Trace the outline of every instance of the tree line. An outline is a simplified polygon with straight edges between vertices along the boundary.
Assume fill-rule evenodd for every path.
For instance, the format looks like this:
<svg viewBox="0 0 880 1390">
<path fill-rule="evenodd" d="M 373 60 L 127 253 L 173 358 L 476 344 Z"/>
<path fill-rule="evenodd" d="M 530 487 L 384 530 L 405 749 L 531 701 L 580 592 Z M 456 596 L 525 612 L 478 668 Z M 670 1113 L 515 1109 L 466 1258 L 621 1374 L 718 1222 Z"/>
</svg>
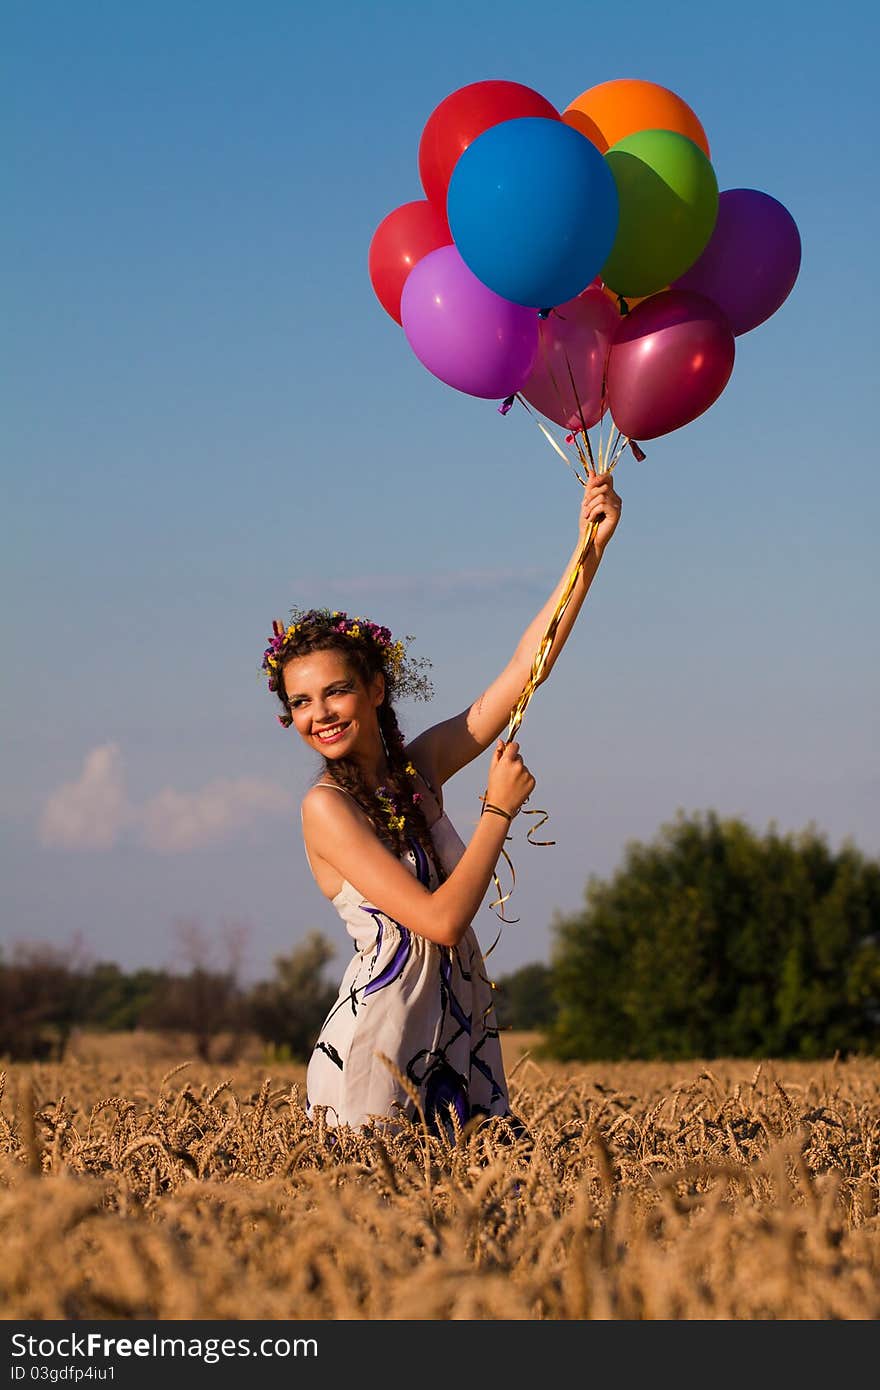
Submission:
<svg viewBox="0 0 880 1390">
<path fill-rule="evenodd" d="M 183 972 L 143 968 L 126 973 L 113 961 L 78 967 L 55 947 L 18 945 L 7 958 L 0 954 L 0 1059 L 61 1060 L 76 1029 L 114 1032 L 138 1029 L 191 1035 L 202 1060 L 233 1061 L 249 1037 L 256 1037 L 285 1056 L 306 1057 L 336 994 L 322 973 L 334 950 L 318 933 L 312 933 L 289 954 L 276 957 L 272 979 L 246 987 L 240 981 L 236 967 L 217 969 L 199 961 Z"/>
<path fill-rule="evenodd" d="M 817 829 L 784 836 L 772 828 L 761 836 L 741 820 L 681 813 L 648 843 L 631 842 L 611 879 L 589 878 L 581 911 L 553 917 L 550 963 L 535 962 L 496 980 L 496 1010 L 500 1028 L 539 1031 L 545 1054 L 567 1060 L 739 1056 L 810 1057 L 880 1051 L 880 864 L 848 844 L 833 852 Z M 196 958 L 185 972 L 145 969 L 126 972 L 112 962 L 77 967 L 52 948 L 19 946 L 0 958 L 0 1058 L 62 1057 L 74 1027 L 111 1031 L 138 1028 L 190 1033 L 202 1059 L 230 1060 L 249 1035 L 290 1057 L 306 1058 L 336 994 L 324 971 L 336 952 L 323 936 L 313 931 L 290 954 L 276 956 L 272 978 L 245 988 L 234 965 L 219 970 Z"/>
</svg>

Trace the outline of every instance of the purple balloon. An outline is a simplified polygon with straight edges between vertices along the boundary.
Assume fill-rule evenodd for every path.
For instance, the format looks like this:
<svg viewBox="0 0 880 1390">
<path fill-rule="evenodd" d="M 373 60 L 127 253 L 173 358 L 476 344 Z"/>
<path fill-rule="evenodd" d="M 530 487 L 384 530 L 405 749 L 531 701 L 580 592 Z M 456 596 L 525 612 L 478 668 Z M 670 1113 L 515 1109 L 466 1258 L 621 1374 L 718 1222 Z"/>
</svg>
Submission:
<svg viewBox="0 0 880 1390">
<path fill-rule="evenodd" d="M 622 319 L 609 353 L 607 373 L 607 399 L 612 418 L 623 434 L 636 441 L 656 438 L 683 426 L 705 411 L 719 397 L 733 370 L 736 343 L 725 315 L 714 302 L 692 292 L 670 289 L 646 298 Z"/>
<path fill-rule="evenodd" d="M 769 318 L 784 302 L 796 282 L 801 260 L 801 243 L 797 225 L 789 212 L 778 200 L 759 190 L 741 188 L 721 191 L 716 225 L 707 246 L 689 269 L 673 283 L 673 288 L 696 292 L 714 301 L 724 312 L 736 337 L 744 334 Z"/>
<path fill-rule="evenodd" d="M 538 318 L 536 310 L 507 301 L 483 284 L 464 263 L 455 245 L 438 248 L 421 259 L 407 275 L 401 298 L 401 325 L 416 356 L 431 373 L 453 388 L 478 397 L 500 399 L 517 393 L 530 375 L 538 349 Z"/>
</svg>

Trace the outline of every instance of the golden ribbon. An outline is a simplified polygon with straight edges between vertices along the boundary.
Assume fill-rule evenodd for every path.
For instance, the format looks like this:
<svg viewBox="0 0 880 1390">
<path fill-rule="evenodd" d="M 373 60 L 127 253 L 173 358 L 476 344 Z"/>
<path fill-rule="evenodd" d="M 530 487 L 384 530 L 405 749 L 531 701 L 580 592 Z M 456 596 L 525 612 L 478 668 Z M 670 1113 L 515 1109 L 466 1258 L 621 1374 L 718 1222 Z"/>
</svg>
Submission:
<svg viewBox="0 0 880 1390">
<path fill-rule="evenodd" d="M 559 625 L 576 586 L 599 523 L 594 521 L 588 529 L 577 555 L 575 563 L 568 577 L 562 594 L 539 642 L 526 683 L 510 715 L 505 742 L 509 743 L 515 736 L 520 727 L 527 708 L 540 681 L 557 633 Z"/>
<path fill-rule="evenodd" d="M 520 727 L 527 708 L 541 679 L 558 631 L 559 625 L 573 593 L 600 523 L 594 522 L 588 528 L 560 597 L 537 647 L 526 683 L 509 717 L 506 744 L 512 740 Z M 577 432 L 568 438 L 574 443 L 585 472 L 611 472 L 628 446 L 639 462 L 645 457 L 637 443 L 625 436 L 611 424 L 608 439 L 603 443 L 601 435 L 604 413 L 599 421 L 598 468 L 596 463 L 580 405 L 570 361 L 566 352 L 565 360 L 581 423 L 582 444 Z M 497 874 L 493 870 L 493 880 L 499 896 L 489 905 L 491 909 L 501 908 L 499 915 L 501 923 L 514 923 L 520 920 L 504 917 L 503 907 L 513 894 L 516 878 L 513 862 L 503 846 L 501 852 L 511 872 L 511 887 L 503 894 Z M 520 393 L 516 397 L 532 417 L 550 444 L 572 470 L 580 485 L 586 487 L 586 478 L 580 475 L 551 433 L 533 411 Z M 554 846 L 556 840 L 537 840 L 532 837 L 549 819 L 549 813 L 542 809 L 523 810 L 526 815 L 542 817 L 528 831 L 527 838 L 530 843 L 539 846 Z M 542 336 L 541 346 L 553 386 L 560 401 L 562 395 L 553 373 Z M 484 962 L 499 943 L 501 932 L 500 928 L 494 941 L 483 955 Z M 486 1009 L 484 1017 L 491 1011 L 491 1003 Z M 489 980 L 492 990 L 497 987 Z"/>
<path fill-rule="evenodd" d="M 526 710 L 539 683 L 554 643 L 560 622 L 576 586 L 599 525 L 595 522 L 588 528 L 560 598 L 539 642 L 526 683 L 510 715 L 506 739 L 507 744 L 513 739 L 521 724 Z M 612 472 L 628 444 L 637 458 L 645 456 L 636 444 L 617 430 L 604 449 L 600 436 L 597 468 L 586 427 L 581 416 L 583 445 L 576 433 L 573 438 L 581 462 L 586 471 L 603 474 Z M 535 421 L 559 453 L 563 452 L 541 422 Z M 575 474 L 582 486 L 586 486 L 586 480 Z M 566 354 L 566 362 L 571 375 L 571 367 Z M 563 453 L 566 463 L 571 463 Z"/>
</svg>

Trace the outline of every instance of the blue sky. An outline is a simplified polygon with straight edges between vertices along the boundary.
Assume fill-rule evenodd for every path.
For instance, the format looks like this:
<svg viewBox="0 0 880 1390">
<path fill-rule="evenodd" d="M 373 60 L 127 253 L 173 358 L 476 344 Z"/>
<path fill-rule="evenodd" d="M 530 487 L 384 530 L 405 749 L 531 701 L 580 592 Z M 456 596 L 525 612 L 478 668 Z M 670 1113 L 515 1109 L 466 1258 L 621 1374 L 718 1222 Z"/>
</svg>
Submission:
<svg viewBox="0 0 880 1390">
<path fill-rule="evenodd" d="M 491 959 L 496 975 L 549 956 L 554 914 L 578 909 L 587 875 L 613 873 L 630 839 L 648 839 L 680 809 L 744 816 L 758 831 L 816 826 L 836 846 L 849 837 L 869 856 L 878 854 L 876 346 L 876 184 L 869 179 L 877 23 L 875 10 L 747 1 L 735 7 L 509 3 L 319 7 L 297 3 L 47 3 L 4 6 L 3 420 L 4 612 L 3 942 L 53 942 L 128 966 L 176 963 L 180 921 L 196 921 L 213 941 L 240 925 L 251 977 L 317 927 L 348 957 L 342 925 L 314 886 L 304 860 L 296 806 L 315 769 L 307 751 L 279 727 L 257 668 L 272 619 L 296 604 L 346 607 L 418 637 L 413 651 L 433 659 L 434 703 L 400 708 L 408 733 L 463 707 L 497 671 L 561 572 L 573 544 L 580 488 L 522 409 L 507 415 L 432 378 L 373 295 L 367 272 L 368 242 L 386 212 L 419 196 L 418 137 L 434 106 L 457 87 L 493 76 L 526 83 L 561 108 L 587 88 L 615 77 L 642 77 L 676 90 L 704 123 L 720 188 L 753 187 L 774 195 L 795 217 L 804 248 L 794 292 L 774 317 L 739 339 L 732 380 L 709 412 L 618 467 L 624 515 L 565 654 L 526 712 L 520 740 L 557 845 L 534 849 L 516 829 L 514 915 Z M 447 785 L 447 809 L 467 839 L 487 768 L 481 759 Z M 486 905 L 475 922 L 485 947 L 497 923 Z"/>
</svg>

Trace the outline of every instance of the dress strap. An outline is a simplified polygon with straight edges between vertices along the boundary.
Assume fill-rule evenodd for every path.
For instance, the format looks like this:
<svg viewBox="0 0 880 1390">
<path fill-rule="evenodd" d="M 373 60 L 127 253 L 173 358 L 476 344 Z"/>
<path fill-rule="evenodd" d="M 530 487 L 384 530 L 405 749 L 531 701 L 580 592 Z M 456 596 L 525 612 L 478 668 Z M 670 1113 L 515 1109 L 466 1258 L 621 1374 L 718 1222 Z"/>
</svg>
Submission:
<svg viewBox="0 0 880 1390">
<path fill-rule="evenodd" d="M 328 787 L 343 793 L 351 798 L 351 799 L 356 800 L 352 793 L 340 785 L 333 782 L 320 781 L 312 785 Z"/>
</svg>

